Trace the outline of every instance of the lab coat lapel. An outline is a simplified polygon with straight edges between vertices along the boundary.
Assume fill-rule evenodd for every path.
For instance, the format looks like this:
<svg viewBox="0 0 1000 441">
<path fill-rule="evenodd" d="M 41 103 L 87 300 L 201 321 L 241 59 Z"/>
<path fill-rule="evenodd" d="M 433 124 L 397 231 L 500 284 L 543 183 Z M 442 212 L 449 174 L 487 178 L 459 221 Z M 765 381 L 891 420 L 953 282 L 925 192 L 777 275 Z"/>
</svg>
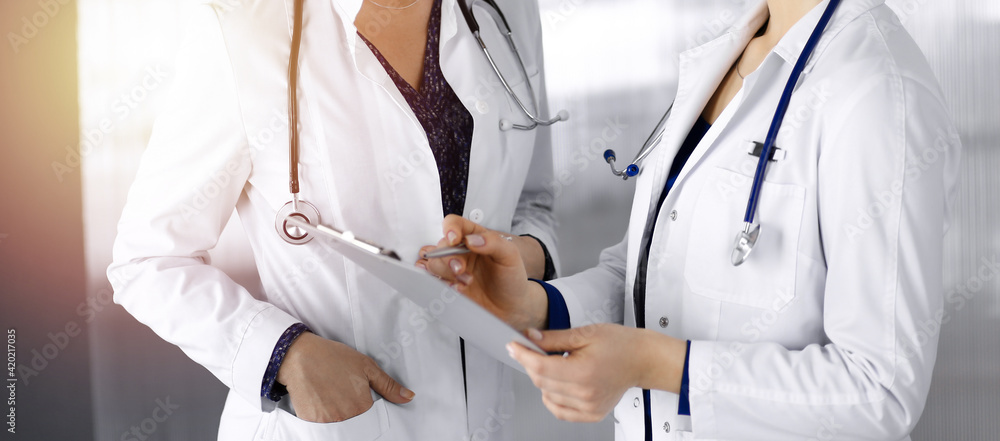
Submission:
<svg viewBox="0 0 1000 441">
<path fill-rule="evenodd" d="M 329 4 L 333 10 L 334 14 L 341 22 L 341 29 L 345 34 L 345 40 L 348 44 L 348 49 L 353 56 L 355 54 L 356 40 L 360 40 L 357 35 L 357 30 L 353 24 L 362 6 L 363 0 L 330 0 Z M 285 0 L 289 2 L 294 0 Z"/>
<path fill-rule="evenodd" d="M 464 16 L 462 16 L 456 0 L 442 0 L 441 33 L 439 47 L 442 73 L 456 94 L 476 120 L 476 127 L 474 127 L 474 139 L 481 134 L 479 113 L 475 109 L 478 100 L 490 101 L 498 91 L 493 88 L 481 86 L 485 79 L 492 80 L 495 76 L 483 59 L 482 53 L 467 28 Z M 459 35 L 460 30 L 470 35 Z M 474 140 L 473 149 L 478 144 Z"/>
<path fill-rule="evenodd" d="M 357 39 L 354 21 L 362 5 L 362 0 L 329 0 L 329 6 L 333 11 L 333 17 L 336 17 L 341 23 L 340 29 L 345 35 L 344 41 L 348 42 L 347 47 L 353 56 L 354 39 Z M 316 17 L 316 12 L 321 12 L 325 11 L 325 5 L 322 9 L 316 8 L 311 8 L 311 6 L 320 6 L 325 2 L 304 2 L 304 23 L 308 29 L 308 23 Z M 293 32 L 295 0 L 284 0 L 285 9 L 287 17 L 288 31 L 290 38 Z M 329 27 L 326 29 L 336 29 L 336 27 Z M 325 40 L 328 41 L 340 41 L 338 40 Z"/>
<path fill-rule="evenodd" d="M 642 237 L 649 228 L 650 221 L 665 185 L 673 160 L 697 119 L 712 96 L 731 65 L 741 53 L 754 32 L 767 16 L 766 1 L 760 0 L 743 18 L 726 33 L 710 42 L 680 54 L 678 87 L 673 111 L 666 124 L 663 138 L 657 148 L 657 152 L 649 158 L 652 163 L 642 172 L 653 175 L 652 179 L 641 179 L 637 185 L 630 224 L 629 247 L 632 251 L 629 255 L 629 287 L 634 281 L 634 269 L 637 265 Z M 694 152 L 684 168 L 689 169 L 704 153 L 704 148 Z"/>
<path fill-rule="evenodd" d="M 705 107 L 715 92 L 719 84 L 746 43 L 732 33 L 729 33 L 706 45 L 681 54 L 679 60 L 679 75 L 678 92 L 675 100 L 674 113 L 666 129 L 661 147 L 665 154 L 661 155 L 656 165 L 651 205 L 658 201 L 668 176 L 673 160 L 695 123 L 703 112 Z M 694 152 L 690 161 L 698 154 Z"/>
<path fill-rule="evenodd" d="M 329 73 L 343 70 L 343 66 L 353 66 L 362 76 L 379 85 L 410 118 L 411 122 L 419 128 L 419 123 L 408 104 L 381 64 L 357 33 L 354 22 L 361 7 L 361 0 L 331 0 L 327 2 L 304 2 L 302 41 L 300 56 L 300 93 L 304 87 L 314 84 L 328 84 L 331 80 Z M 293 33 L 294 19 L 294 0 L 285 0 L 288 17 L 289 35 Z M 328 47 L 329 43 L 346 45 L 343 51 Z M 344 33 L 343 39 L 337 37 L 336 32 Z M 335 84 L 331 86 L 333 90 L 343 85 Z"/>
<path fill-rule="evenodd" d="M 364 76 L 378 84 L 393 83 L 357 33 L 354 21 L 361 6 L 361 0 L 331 0 L 327 2 L 304 2 L 302 39 L 300 55 L 300 86 L 312 82 L 320 84 L 331 80 L 327 78 L 314 76 L 326 72 L 335 72 L 341 69 L 344 64 L 352 65 Z M 294 31 L 294 0 L 284 0 L 288 26 L 289 42 Z M 329 47 L 330 44 L 344 45 L 343 50 Z M 343 33 L 344 38 L 337 38 L 337 32 Z M 359 46 L 365 50 L 359 52 Z"/>
<path fill-rule="evenodd" d="M 663 190 L 674 157 L 723 79 L 768 15 L 766 1 L 760 1 L 726 34 L 707 44 L 682 53 L 679 62 L 679 82 L 675 110 L 676 116 L 673 127 L 668 129 L 664 137 L 666 150 L 669 154 L 663 156 L 658 164 L 650 210 L 655 210 L 655 204 Z M 692 152 L 674 185 L 680 185 L 689 170 L 703 157 L 711 143 L 703 142 Z"/>
<path fill-rule="evenodd" d="M 640 174 L 634 196 L 628 236 L 627 287 L 634 286 L 639 257 L 642 251 L 642 240 L 650 229 L 656 207 L 668 176 L 670 167 L 680 147 L 731 64 L 735 61 L 749 40 L 753 29 L 759 27 L 767 13 L 766 0 L 760 0 L 738 23 L 727 32 L 709 43 L 682 53 L 680 57 L 678 87 L 674 102 L 674 108 L 666 124 L 663 138 L 648 160 L 651 164 Z M 635 326 L 635 318 L 631 307 L 626 307 L 626 323 Z M 630 306 L 634 302 L 632 289 L 627 289 L 626 304 Z M 694 153 L 685 168 L 690 168 L 691 159 L 698 160 Z"/>
<path fill-rule="evenodd" d="M 358 34 L 358 30 L 355 26 L 354 22 L 362 5 L 362 0 L 330 0 L 331 15 L 338 18 L 340 22 L 340 27 L 345 34 L 345 40 L 350 58 L 359 73 L 366 78 L 380 86 L 392 99 L 397 106 L 409 119 L 413 127 L 419 134 L 424 134 L 424 130 L 409 104 L 385 69 L 363 39 Z M 337 41 L 325 39 L 323 41 Z M 391 9 L 388 13 L 392 15 Z"/>
<path fill-rule="evenodd" d="M 470 176 L 480 171 L 500 166 L 508 160 L 510 150 L 522 152 L 524 147 L 511 140 L 528 134 L 515 130 L 511 133 L 500 132 L 499 123 L 503 110 L 507 108 L 508 95 L 485 58 L 481 48 L 473 36 L 456 0 L 442 0 L 440 48 L 440 61 L 442 73 L 457 96 L 474 120 L 469 160 L 469 170 Z M 500 189 L 484 185 L 484 181 L 470 179 L 466 193 L 465 216 L 471 217 L 471 210 L 496 198 L 501 198 L 509 188 Z M 508 66 L 501 57 L 507 53 L 508 46 L 493 43 L 502 35 L 495 31 L 493 22 L 480 18 L 481 24 L 485 29 L 483 37 L 493 54 L 499 52 L 497 61 L 500 66 Z M 487 7 L 481 4 L 477 9 Z M 519 37 L 515 28 L 515 38 Z"/>
</svg>

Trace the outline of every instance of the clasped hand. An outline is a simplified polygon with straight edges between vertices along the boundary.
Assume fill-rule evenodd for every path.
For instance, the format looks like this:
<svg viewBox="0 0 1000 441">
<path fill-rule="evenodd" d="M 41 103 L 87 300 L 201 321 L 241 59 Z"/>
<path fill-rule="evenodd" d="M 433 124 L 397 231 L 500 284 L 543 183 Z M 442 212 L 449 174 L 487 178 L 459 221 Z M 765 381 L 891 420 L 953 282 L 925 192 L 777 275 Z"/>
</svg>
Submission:
<svg viewBox="0 0 1000 441">
<path fill-rule="evenodd" d="M 320 423 L 340 422 L 363 413 L 373 406 L 372 389 L 390 402 L 397 404 L 406 404 L 414 398 L 414 393 L 401 385 L 381 369 L 373 359 L 341 343 L 325 339 L 308 332 L 297 337 L 290 347 L 278 373 L 278 382 L 285 385 L 297 417 L 306 421 Z"/>
</svg>

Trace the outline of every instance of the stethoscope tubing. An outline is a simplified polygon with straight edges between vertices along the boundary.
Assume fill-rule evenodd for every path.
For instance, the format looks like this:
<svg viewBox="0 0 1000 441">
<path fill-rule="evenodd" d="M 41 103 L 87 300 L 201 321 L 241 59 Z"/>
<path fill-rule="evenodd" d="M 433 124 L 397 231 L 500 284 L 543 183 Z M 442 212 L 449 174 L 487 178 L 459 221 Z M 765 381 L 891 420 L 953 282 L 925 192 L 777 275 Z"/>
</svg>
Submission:
<svg viewBox="0 0 1000 441">
<path fill-rule="evenodd" d="M 616 156 L 613 149 L 609 149 L 604 152 L 604 156 L 605 160 L 609 165 L 613 174 L 626 180 L 639 174 L 639 168 L 638 164 L 646 158 L 660 141 L 664 135 L 666 122 L 671 114 L 674 103 L 672 102 L 651 133 L 644 143 L 642 147 L 631 162 L 624 169 L 618 170 L 615 165 Z"/>
<path fill-rule="evenodd" d="M 830 2 L 816 27 L 814 29 L 796 62 L 784 89 L 770 126 L 757 164 L 744 218 L 744 222 L 751 226 L 754 222 L 767 165 L 785 115 L 789 107 L 792 95 L 802 75 L 809 60 L 841 0 L 830 0 Z"/>
<path fill-rule="evenodd" d="M 539 126 L 549 126 L 561 121 L 568 121 L 568 114 L 565 110 L 558 112 L 556 116 L 548 119 L 542 118 L 531 111 L 514 91 L 505 77 L 500 70 L 481 36 L 481 30 L 478 21 L 472 11 L 475 2 L 481 1 L 487 4 L 490 8 L 484 8 L 492 17 L 497 26 L 498 31 L 504 36 L 510 49 L 516 56 L 514 57 L 524 77 L 530 100 L 535 100 L 535 93 L 522 58 L 514 40 L 510 26 L 503 13 L 493 0 L 471 0 L 471 4 L 464 0 L 458 0 L 458 4 L 474 37 L 479 45 L 488 62 L 507 93 L 515 102 L 522 112 L 531 122 L 530 124 L 517 124 L 505 120 L 501 120 L 501 130 L 505 131 L 510 129 L 531 130 Z"/>
<path fill-rule="evenodd" d="M 655 146 L 662 140 L 666 127 L 666 123 L 672 113 L 674 103 L 672 102 L 663 116 L 657 124 L 658 129 L 650 135 L 644 143 L 644 148 L 637 154 L 632 163 L 636 165 L 647 157 L 652 151 L 654 146 Z"/>
<path fill-rule="evenodd" d="M 299 174 L 298 167 L 299 163 L 298 110 L 297 93 L 299 58 L 303 28 L 304 0 L 295 0 L 294 22 L 290 58 L 288 69 L 288 79 L 289 133 L 289 189 L 293 197 L 293 202 L 297 202 L 297 196 L 299 192 Z"/>
</svg>

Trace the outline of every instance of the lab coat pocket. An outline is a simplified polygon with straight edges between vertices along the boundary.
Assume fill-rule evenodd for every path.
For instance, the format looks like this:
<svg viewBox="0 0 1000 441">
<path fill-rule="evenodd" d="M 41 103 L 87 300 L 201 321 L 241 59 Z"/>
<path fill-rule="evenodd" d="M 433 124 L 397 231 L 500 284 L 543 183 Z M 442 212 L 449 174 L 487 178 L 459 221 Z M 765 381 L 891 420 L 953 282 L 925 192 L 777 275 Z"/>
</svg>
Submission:
<svg viewBox="0 0 1000 441">
<path fill-rule="evenodd" d="M 384 399 L 377 399 L 373 404 L 371 408 L 364 413 L 343 421 L 334 423 L 313 423 L 302 420 L 280 407 L 274 410 L 275 414 L 273 431 L 266 439 L 270 441 L 373 441 L 380 437 L 389 427 L 388 415 Z"/>
<path fill-rule="evenodd" d="M 805 200 L 805 188 L 793 184 L 763 183 L 756 219 L 760 225 L 760 236 L 747 260 L 741 266 L 733 266 L 731 258 L 736 236 L 742 229 L 747 200 L 753 178 L 727 169 L 716 168 L 711 171 L 712 177 L 702 189 L 695 205 L 687 250 L 684 273 L 687 284 L 693 293 L 720 301 L 753 307 L 780 310 L 794 298 L 798 243 Z"/>
</svg>

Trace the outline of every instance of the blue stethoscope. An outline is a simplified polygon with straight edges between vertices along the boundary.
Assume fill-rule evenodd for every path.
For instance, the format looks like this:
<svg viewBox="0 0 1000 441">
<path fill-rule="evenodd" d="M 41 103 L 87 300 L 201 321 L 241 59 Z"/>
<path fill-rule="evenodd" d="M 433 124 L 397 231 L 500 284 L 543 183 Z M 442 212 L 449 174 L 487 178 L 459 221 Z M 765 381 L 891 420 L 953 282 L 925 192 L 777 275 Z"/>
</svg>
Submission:
<svg viewBox="0 0 1000 441">
<path fill-rule="evenodd" d="M 743 228 L 736 237 L 731 258 L 733 266 L 739 266 L 747 260 L 760 235 L 760 225 L 754 222 L 767 165 L 771 156 L 777 135 L 789 106 L 792 94 L 805 69 L 807 63 L 841 0 L 830 0 L 829 4 L 802 51 L 787 82 L 772 121 L 757 164 L 744 218 Z M 627 179 L 638 175 L 640 171 L 638 164 L 649 155 L 663 137 L 665 126 L 673 107 L 672 103 L 632 162 L 623 170 L 618 170 L 615 166 L 615 152 L 609 148 L 604 154 L 605 161 L 609 164 L 614 175 Z"/>
</svg>

